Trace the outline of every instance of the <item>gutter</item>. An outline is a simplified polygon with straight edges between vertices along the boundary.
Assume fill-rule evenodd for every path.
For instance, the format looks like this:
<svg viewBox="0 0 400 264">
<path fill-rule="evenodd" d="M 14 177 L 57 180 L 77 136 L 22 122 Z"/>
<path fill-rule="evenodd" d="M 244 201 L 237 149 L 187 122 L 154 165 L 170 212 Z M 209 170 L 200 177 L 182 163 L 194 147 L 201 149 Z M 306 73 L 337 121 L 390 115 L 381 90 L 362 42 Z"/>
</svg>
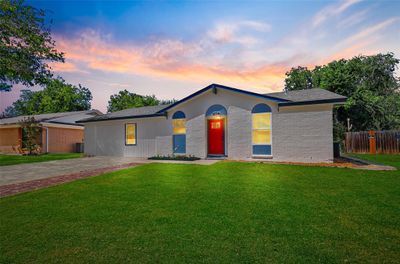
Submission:
<svg viewBox="0 0 400 264">
<path fill-rule="evenodd" d="M 76 123 L 83 124 L 81 123 L 86 123 L 104 121 L 114 120 L 131 119 L 143 118 L 154 117 L 165 117 L 165 113 L 155 113 L 157 114 L 143 115 L 125 116 L 117 117 L 113 117 L 102 119 L 96 119 L 90 120 L 92 119 L 87 119 L 76 121 Z"/>
<path fill-rule="evenodd" d="M 48 138 L 49 140 L 49 134 L 48 130 L 49 132 L 48 127 L 44 127 L 46 128 L 46 152 L 47 154 L 49 149 L 48 140 L 49 142 Z"/>
<path fill-rule="evenodd" d="M 339 104 L 343 104 L 346 102 L 347 98 L 339 98 L 337 99 L 325 99 L 308 101 L 292 102 L 288 102 L 278 103 L 278 107 L 295 106 L 307 105 L 324 104 L 330 103 Z"/>
</svg>

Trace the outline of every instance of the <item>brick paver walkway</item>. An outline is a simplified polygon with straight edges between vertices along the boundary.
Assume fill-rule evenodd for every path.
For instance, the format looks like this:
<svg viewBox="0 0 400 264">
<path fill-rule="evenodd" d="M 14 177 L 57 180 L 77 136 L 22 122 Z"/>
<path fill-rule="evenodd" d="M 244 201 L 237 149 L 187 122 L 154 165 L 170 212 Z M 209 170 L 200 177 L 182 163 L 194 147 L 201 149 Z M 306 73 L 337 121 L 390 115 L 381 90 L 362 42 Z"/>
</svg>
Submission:
<svg viewBox="0 0 400 264">
<path fill-rule="evenodd" d="M 64 175 L 41 179 L 11 184 L 0 186 L 0 197 L 3 197 L 19 193 L 26 192 L 38 189 L 56 185 L 73 181 L 79 179 L 98 175 L 100 174 L 117 170 L 124 168 L 140 165 L 142 163 L 129 163 L 125 164 L 116 166 L 97 169 Z"/>
<path fill-rule="evenodd" d="M 83 158 L 32 163 L 4 166 L 0 166 L 0 197 L 28 191 L 72 181 L 78 179 L 97 175 L 103 173 L 134 166 L 141 164 L 147 163 L 147 161 L 138 159 L 119 157 L 92 157 L 90 158 Z"/>
</svg>

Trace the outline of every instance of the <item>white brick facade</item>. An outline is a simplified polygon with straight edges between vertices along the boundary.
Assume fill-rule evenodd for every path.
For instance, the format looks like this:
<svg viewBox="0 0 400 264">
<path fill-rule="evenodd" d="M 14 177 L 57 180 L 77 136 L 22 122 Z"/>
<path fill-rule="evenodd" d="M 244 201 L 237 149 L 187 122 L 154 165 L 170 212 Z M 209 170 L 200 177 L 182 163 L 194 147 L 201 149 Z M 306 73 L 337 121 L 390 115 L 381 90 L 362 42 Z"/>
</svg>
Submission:
<svg viewBox="0 0 400 264">
<path fill-rule="evenodd" d="M 209 107 L 218 103 L 227 109 L 225 138 L 225 152 L 228 159 L 252 159 L 252 118 L 251 111 L 254 106 L 260 103 L 268 104 L 272 110 L 272 161 L 326 162 L 331 162 L 333 158 L 332 104 L 300 106 L 289 106 L 279 108 L 276 102 L 263 98 L 240 94 L 229 91 L 220 90 L 215 94 L 209 91 L 168 111 L 168 117 L 154 117 L 85 123 L 85 153 L 92 155 L 124 156 L 133 157 L 147 157 L 155 155 L 172 155 L 172 121 L 171 116 L 177 111 L 183 111 L 186 116 L 186 154 L 203 158 L 207 158 L 207 126 L 205 113 Z M 137 146 L 125 146 L 125 123 L 137 123 Z"/>
</svg>

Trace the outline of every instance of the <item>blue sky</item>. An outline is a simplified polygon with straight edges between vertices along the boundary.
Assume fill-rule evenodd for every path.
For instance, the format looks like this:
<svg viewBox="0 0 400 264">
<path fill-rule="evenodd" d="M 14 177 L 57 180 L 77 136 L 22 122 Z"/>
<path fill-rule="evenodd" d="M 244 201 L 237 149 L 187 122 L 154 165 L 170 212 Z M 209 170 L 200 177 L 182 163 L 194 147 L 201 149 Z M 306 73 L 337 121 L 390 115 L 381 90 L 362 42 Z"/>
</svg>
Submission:
<svg viewBox="0 0 400 264">
<path fill-rule="evenodd" d="M 93 107 L 104 111 L 110 95 L 124 89 L 141 94 L 153 94 L 162 99 L 174 98 L 179 99 L 211 83 L 219 83 L 257 92 L 269 92 L 282 90 L 285 72 L 294 66 L 302 65 L 310 67 L 326 63 L 335 59 L 348 58 L 361 54 L 368 55 L 380 52 L 393 52 L 400 58 L 400 1 L 377 1 L 342 0 L 338 1 L 27 1 L 31 5 L 46 10 L 48 19 L 52 21 L 52 31 L 59 50 L 65 52 L 66 63 L 51 65 L 57 74 L 74 84 L 80 83 L 90 89 L 94 96 Z M 15 98 L 19 89 L 15 89 L 14 94 L 7 96 Z"/>
</svg>

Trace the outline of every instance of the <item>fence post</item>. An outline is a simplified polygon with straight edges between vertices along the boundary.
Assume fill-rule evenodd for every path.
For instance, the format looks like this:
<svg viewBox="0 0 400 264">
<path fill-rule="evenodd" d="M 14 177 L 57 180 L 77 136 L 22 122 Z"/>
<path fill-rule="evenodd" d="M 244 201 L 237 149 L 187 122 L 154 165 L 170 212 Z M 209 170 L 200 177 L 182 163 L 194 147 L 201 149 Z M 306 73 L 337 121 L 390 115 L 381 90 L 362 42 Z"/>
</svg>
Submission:
<svg viewBox="0 0 400 264">
<path fill-rule="evenodd" d="M 369 132 L 368 130 L 369 136 L 369 142 L 370 150 L 370 154 L 376 154 L 376 144 L 375 131 L 370 130 Z"/>
</svg>

